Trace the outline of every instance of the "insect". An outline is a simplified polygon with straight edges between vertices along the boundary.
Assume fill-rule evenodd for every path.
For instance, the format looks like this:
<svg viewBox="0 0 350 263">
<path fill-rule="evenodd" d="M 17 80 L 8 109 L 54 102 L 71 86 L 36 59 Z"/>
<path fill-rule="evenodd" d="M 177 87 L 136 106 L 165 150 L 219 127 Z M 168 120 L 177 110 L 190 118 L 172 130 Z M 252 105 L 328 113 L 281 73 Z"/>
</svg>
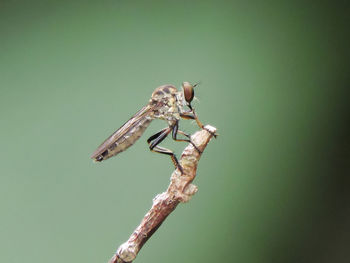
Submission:
<svg viewBox="0 0 350 263">
<path fill-rule="evenodd" d="M 195 120 L 199 127 L 203 129 L 203 124 L 199 121 L 191 104 L 194 97 L 194 89 L 198 84 L 192 85 L 188 82 L 182 82 L 182 91 L 178 91 L 173 85 L 164 85 L 155 89 L 148 104 L 140 110 L 129 120 L 102 143 L 92 155 L 91 158 L 98 162 L 100 162 L 118 154 L 133 145 L 139 139 L 153 119 L 161 119 L 167 121 L 168 126 L 150 137 L 147 142 L 151 151 L 169 155 L 175 166 L 183 173 L 183 171 L 173 151 L 159 146 L 159 145 L 171 132 L 173 140 L 178 141 L 190 142 L 200 153 L 200 151 L 192 142 L 189 135 L 184 132 L 179 130 L 179 121 L 181 118 L 186 119 L 191 119 Z M 177 134 L 183 134 L 188 139 L 178 139 Z M 185 107 L 186 105 L 190 110 L 186 112 Z"/>
</svg>

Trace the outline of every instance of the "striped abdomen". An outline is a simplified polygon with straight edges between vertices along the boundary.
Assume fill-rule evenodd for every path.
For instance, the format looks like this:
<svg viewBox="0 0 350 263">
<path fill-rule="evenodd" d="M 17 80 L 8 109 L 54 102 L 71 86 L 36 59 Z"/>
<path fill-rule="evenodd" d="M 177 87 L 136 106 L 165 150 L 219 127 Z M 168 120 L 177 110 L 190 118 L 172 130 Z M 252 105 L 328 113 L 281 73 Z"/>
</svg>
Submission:
<svg viewBox="0 0 350 263">
<path fill-rule="evenodd" d="M 102 152 L 98 153 L 94 153 L 91 158 L 92 158 L 99 162 L 107 159 L 125 150 L 134 144 L 141 136 L 149 125 L 153 119 L 147 118 L 142 118 L 136 123 L 127 128 L 116 140 L 113 140 L 113 135 L 106 140 L 101 146 L 105 146 Z M 119 130 L 124 128 L 124 126 L 128 124 L 128 122 L 122 126 Z"/>
</svg>

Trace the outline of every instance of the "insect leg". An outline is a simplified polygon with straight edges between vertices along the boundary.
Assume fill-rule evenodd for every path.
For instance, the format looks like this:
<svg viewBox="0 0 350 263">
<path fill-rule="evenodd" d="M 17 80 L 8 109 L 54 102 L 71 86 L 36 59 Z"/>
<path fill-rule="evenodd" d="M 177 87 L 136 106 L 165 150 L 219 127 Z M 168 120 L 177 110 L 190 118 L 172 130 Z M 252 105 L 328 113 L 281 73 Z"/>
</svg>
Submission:
<svg viewBox="0 0 350 263">
<path fill-rule="evenodd" d="M 172 132 L 172 138 L 176 141 L 180 141 L 187 142 L 193 145 L 194 148 L 200 153 L 202 153 L 195 144 L 191 141 L 191 137 L 190 135 L 185 133 L 186 132 L 181 131 L 178 129 L 179 127 L 178 121 L 177 121 L 174 126 Z M 190 139 L 179 139 L 177 138 L 177 134 L 181 134 L 185 136 Z"/>
<path fill-rule="evenodd" d="M 177 159 L 175 155 L 171 150 L 158 146 L 168 135 L 171 132 L 172 128 L 168 127 L 150 137 L 147 141 L 149 145 L 150 150 L 154 152 L 162 153 L 163 154 L 170 155 L 171 159 L 174 164 L 175 168 L 178 168 L 182 174 L 183 172 L 183 170 Z"/>
<path fill-rule="evenodd" d="M 167 135 L 168 135 L 170 131 L 166 132 L 168 131 L 167 130 L 171 128 L 168 127 L 164 129 L 163 129 L 157 133 L 153 135 L 147 139 L 147 143 L 151 146 L 151 142 L 153 141 L 161 135 L 162 133 L 167 132 L 166 134 L 166 136 L 161 140 L 164 140 Z"/>
<path fill-rule="evenodd" d="M 184 119 L 191 119 L 195 120 L 197 124 L 201 129 L 205 129 L 204 126 L 199 120 L 196 114 L 195 113 L 194 109 L 191 110 L 193 111 L 187 111 L 180 113 L 180 117 Z M 210 133 L 216 138 L 217 136 L 217 134 L 212 134 L 212 132 L 208 131 Z"/>
<path fill-rule="evenodd" d="M 204 128 L 204 126 L 199 120 L 193 109 L 192 111 L 186 111 L 180 114 L 181 117 L 185 119 L 194 119 L 199 127 L 202 129 Z"/>
</svg>

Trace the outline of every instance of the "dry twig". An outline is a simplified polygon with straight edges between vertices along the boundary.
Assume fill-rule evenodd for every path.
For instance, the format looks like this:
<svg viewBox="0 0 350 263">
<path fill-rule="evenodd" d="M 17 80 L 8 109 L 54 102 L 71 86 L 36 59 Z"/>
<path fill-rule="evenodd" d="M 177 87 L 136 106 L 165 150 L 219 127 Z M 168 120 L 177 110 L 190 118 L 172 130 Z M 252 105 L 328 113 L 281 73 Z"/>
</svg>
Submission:
<svg viewBox="0 0 350 263">
<path fill-rule="evenodd" d="M 171 181 L 166 192 L 157 195 L 153 200 L 153 204 L 151 208 L 145 216 L 139 226 L 135 230 L 128 240 L 119 247 L 115 255 L 110 259 L 109 263 L 119 263 L 132 262 L 136 257 L 141 248 L 145 243 L 159 227 L 170 213 L 175 209 L 180 202 L 188 202 L 197 191 L 197 186 L 191 184 L 196 175 L 197 165 L 201 155 L 190 143 L 183 152 L 180 159 L 180 163 L 183 168 L 184 174 L 181 175 L 180 171 L 176 169 L 171 176 Z M 215 136 L 216 130 L 214 127 L 207 125 L 203 130 L 199 131 L 192 135 L 191 139 L 202 153 L 212 137 Z"/>
</svg>

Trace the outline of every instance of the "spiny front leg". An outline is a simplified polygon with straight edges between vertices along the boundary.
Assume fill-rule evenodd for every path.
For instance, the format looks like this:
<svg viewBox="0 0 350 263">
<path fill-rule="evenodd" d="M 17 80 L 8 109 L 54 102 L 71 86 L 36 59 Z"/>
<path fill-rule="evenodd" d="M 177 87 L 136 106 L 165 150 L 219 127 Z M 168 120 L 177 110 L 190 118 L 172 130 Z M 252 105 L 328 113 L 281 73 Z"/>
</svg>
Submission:
<svg viewBox="0 0 350 263">
<path fill-rule="evenodd" d="M 206 130 L 216 138 L 217 136 L 217 134 L 215 133 L 213 133 L 204 127 L 204 126 L 200 121 L 195 113 L 194 109 L 191 109 L 191 111 L 185 111 L 181 113 L 180 112 L 180 117 L 184 119 L 190 119 L 195 120 L 197 124 L 201 129 L 205 129 Z"/>
<path fill-rule="evenodd" d="M 162 147 L 158 146 L 168 135 L 171 132 L 172 128 L 168 127 L 151 136 L 147 141 L 148 144 L 151 151 L 156 152 L 163 154 L 170 155 L 171 159 L 174 164 L 175 168 L 177 168 L 180 170 L 181 174 L 183 174 L 183 170 L 176 157 L 173 151 L 170 150 Z"/>
</svg>

